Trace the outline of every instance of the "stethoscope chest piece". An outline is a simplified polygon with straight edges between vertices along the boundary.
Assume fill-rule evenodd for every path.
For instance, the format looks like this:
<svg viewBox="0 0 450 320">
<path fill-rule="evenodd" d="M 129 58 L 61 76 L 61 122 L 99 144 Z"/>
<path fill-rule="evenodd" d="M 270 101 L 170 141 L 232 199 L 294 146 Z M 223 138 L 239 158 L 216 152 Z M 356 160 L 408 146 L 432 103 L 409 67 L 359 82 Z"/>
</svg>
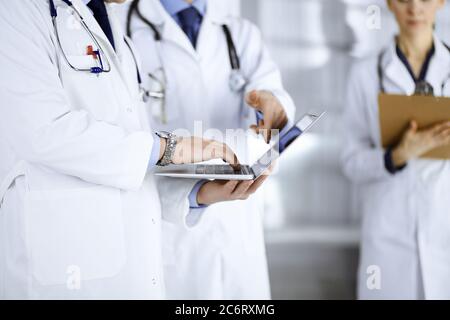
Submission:
<svg viewBox="0 0 450 320">
<path fill-rule="evenodd" d="M 240 71 L 241 70 L 232 70 L 230 75 L 229 82 L 229 86 L 231 91 L 235 92 L 239 92 L 243 90 L 247 83 L 246 79 Z"/>
<path fill-rule="evenodd" d="M 414 95 L 429 96 L 434 96 L 434 90 L 432 86 L 432 85 L 425 81 L 418 81 L 416 84 L 415 91 Z"/>
<path fill-rule="evenodd" d="M 70 12 L 72 18 L 68 22 L 71 26 L 78 30 L 80 26 L 82 26 L 91 39 L 97 49 L 93 50 L 94 45 L 88 45 L 86 54 L 92 56 L 93 60 L 96 61 L 97 65 L 92 67 L 78 67 L 72 64 L 67 55 L 63 47 L 58 28 L 57 19 L 58 15 L 57 8 L 55 5 L 54 0 L 49 0 L 50 13 L 58 47 L 59 47 L 61 53 L 64 60 L 71 69 L 77 72 L 88 72 L 97 76 L 102 73 L 107 73 L 111 72 L 111 65 L 108 58 L 105 53 L 105 51 L 100 44 L 96 37 L 87 25 L 79 11 L 74 6 L 71 0 L 62 0 L 67 6 L 67 8 Z M 78 21 L 74 22 L 73 17 L 76 17 Z"/>
</svg>

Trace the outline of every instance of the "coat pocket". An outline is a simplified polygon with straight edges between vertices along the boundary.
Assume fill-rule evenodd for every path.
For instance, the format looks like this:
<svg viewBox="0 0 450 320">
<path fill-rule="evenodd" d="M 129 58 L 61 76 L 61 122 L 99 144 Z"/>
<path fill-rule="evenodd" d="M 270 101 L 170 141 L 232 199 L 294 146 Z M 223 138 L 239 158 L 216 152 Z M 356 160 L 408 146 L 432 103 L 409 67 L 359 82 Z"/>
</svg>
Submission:
<svg viewBox="0 0 450 320">
<path fill-rule="evenodd" d="M 30 191 L 26 193 L 25 207 L 26 225 L 32 273 L 36 280 L 43 285 L 56 285 L 69 284 L 69 281 L 85 281 L 111 277 L 119 273 L 126 261 L 124 229 L 122 218 L 122 207 L 120 191 L 115 189 L 99 186 L 88 188 L 61 190 Z"/>
<path fill-rule="evenodd" d="M 123 97 L 128 97 L 128 93 L 116 69 L 111 65 L 111 72 L 103 72 L 98 74 L 87 71 L 77 71 L 73 69 L 63 60 L 60 67 L 60 78 L 68 99 L 70 103 L 75 109 L 88 111 L 94 118 L 110 123 L 116 123 L 119 116 L 120 106 L 124 104 Z M 78 56 L 68 55 L 67 58 L 73 67 L 80 69 L 89 69 L 93 67 L 98 67 L 97 62 L 90 56 Z M 106 64 L 105 68 L 108 69 L 107 61 L 111 64 L 112 60 L 107 60 L 103 63 Z"/>
</svg>

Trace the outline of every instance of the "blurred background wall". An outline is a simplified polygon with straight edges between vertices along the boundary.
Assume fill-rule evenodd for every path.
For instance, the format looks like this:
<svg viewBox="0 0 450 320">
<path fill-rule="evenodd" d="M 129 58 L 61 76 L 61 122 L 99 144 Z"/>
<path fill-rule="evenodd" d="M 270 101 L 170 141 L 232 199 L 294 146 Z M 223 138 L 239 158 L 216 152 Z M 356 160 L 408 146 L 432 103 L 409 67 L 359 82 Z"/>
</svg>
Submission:
<svg viewBox="0 0 450 320">
<path fill-rule="evenodd" d="M 323 108 L 328 111 L 326 118 L 317 128 L 286 154 L 280 163 L 279 171 L 265 186 L 265 212 L 266 238 L 273 297 L 277 299 L 355 299 L 356 274 L 358 259 L 359 229 L 358 191 L 344 178 L 339 165 L 339 150 L 344 142 L 341 138 L 342 127 L 340 118 L 344 107 L 344 95 L 347 75 L 353 59 L 375 54 L 391 40 L 396 31 L 396 26 L 383 0 L 232 0 L 234 10 L 260 27 L 273 57 L 280 66 L 286 87 L 295 100 L 299 115 L 311 109 Z M 440 13 L 437 29 L 438 34 L 450 44 L 450 4 L 444 11 Z M 376 12 L 380 13 L 380 26 L 376 26 Z"/>
</svg>

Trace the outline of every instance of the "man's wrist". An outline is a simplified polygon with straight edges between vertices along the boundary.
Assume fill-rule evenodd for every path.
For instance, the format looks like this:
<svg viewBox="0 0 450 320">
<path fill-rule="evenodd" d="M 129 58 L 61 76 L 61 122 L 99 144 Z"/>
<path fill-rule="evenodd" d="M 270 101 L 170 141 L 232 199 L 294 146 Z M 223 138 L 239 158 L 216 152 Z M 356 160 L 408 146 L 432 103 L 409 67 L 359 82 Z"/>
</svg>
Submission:
<svg viewBox="0 0 450 320">
<path fill-rule="evenodd" d="M 156 132 L 157 135 L 166 141 L 162 143 L 164 150 L 160 149 L 160 154 L 162 151 L 162 155 L 157 165 L 160 166 L 166 166 L 172 163 L 173 158 L 177 144 L 177 139 L 176 135 L 173 134 L 168 132 L 160 131 L 162 132 Z"/>
<path fill-rule="evenodd" d="M 158 161 L 160 161 L 164 155 L 166 149 L 167 143 L 167 139 L 165 138 L 159 137 L 160 141 L 160 145 L 159 156 Z"/>
</svg>

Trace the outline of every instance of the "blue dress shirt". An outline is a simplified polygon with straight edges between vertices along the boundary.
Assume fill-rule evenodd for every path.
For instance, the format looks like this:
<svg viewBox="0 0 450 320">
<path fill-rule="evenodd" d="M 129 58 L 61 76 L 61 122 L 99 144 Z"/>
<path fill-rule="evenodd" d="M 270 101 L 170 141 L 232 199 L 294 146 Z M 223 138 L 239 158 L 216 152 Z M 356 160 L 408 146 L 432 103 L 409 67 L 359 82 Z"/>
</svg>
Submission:
<svg viewBox="0 0 450 320">
<path fill-rule="evenodd" d="M 164 8 L 180 27 L 181 27 L 180 21 L 177 15 L 179 12 L 188 8 L 191 6 L 195 7 L 202 17 L 206 14 L 207 5 L 207 1 L 205 0 L 194 0 L 191 5 L 184 0 L 161 0 L 161 2 Z M 198 28 L 200 28 L 200 22 Z"/>
</svg>

